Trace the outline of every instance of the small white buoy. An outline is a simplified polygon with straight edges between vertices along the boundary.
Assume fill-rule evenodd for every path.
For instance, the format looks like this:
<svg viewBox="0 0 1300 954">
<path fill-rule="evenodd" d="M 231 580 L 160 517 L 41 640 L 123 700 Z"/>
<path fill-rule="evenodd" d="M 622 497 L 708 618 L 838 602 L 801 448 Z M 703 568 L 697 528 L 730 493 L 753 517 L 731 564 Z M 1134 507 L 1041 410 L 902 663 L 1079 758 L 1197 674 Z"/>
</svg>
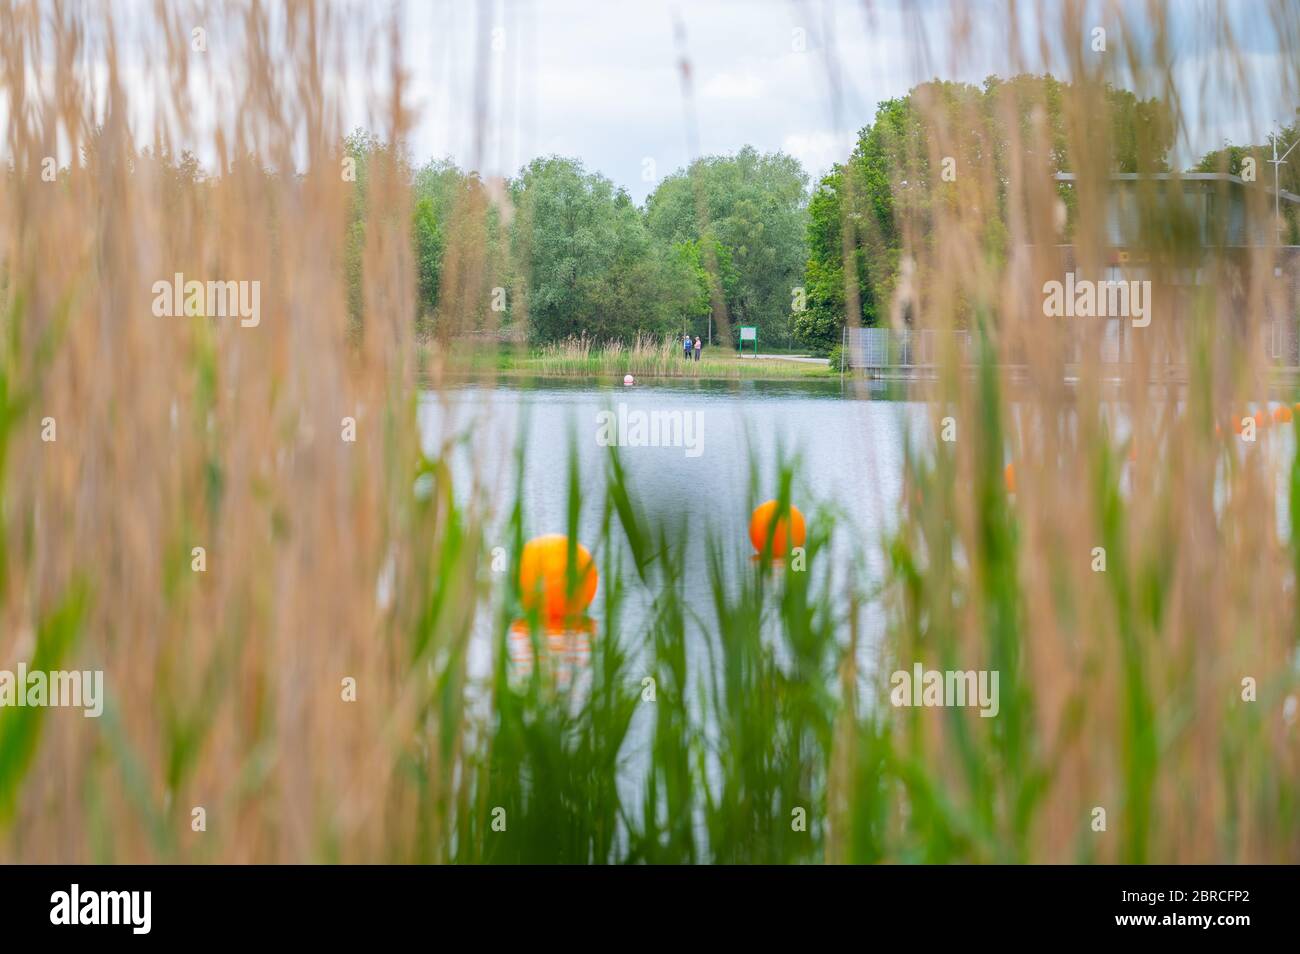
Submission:
<svg viewBox="0 0 1300 954">
<path fill-rule="evenodd" d="M 634 377 L 630 373 L 625 375 L 623 380 L 624 386 L 632 386 L 634 383 Z"/>
</svg>

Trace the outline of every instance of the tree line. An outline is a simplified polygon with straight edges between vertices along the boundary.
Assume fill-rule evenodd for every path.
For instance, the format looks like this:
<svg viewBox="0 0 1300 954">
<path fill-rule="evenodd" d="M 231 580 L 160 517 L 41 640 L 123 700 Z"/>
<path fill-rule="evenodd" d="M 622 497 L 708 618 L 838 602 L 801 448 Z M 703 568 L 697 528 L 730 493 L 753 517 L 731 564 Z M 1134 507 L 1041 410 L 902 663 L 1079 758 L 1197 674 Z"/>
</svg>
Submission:
<svg viewBox="0 0 1300 954">
<path fill-rule="evenodd" d="M 586 170 L 580 160 L 555 156 L 536 158 L 507 182 L 487 182 L 443 159 L 414 169 L 387 144 L 360 130 L 346 139 L 343 153 L 354 161 L 356 187 L 349 219 L 349 304 L 360 321 L 369 173 L 377 153 L 385 152 L 411 188 L 411 235 L 417 287 L 417 328 L 426 335 L 451 336 L 488 327 L 507 329 L 537 345 L 582 335 L 600 342 L 687 333 L 719 343 L 733 341 L 740 325 L 756 325 L 761 339 L 775 346 L 789 344 L 791 289 L 800 283 L 806 260 L 807 176 L 796 159 L 782 153 L 763 154 L 748 146 L 733 155 L 704 158 L 662 180 L 642 206 L 602 174 Z"/>
<path fill-rule="evenodd" d="M 506 182 L 489 183 L 445 160 L 403 170 L 413 194 L 411 231 L 418 290 L 417 323 L 422 333 L 448 337 L 486 327 L 504 329 L 536 345 L 583 335 L 598 342 L 683 333 L 735 346 L 740 325 L 757 326 L 760 341 L 771 347 L 797 347 L 825 355 L 839 342 L 847 315 L 846 289 L 852 289 L 863 326 L 884 322 L 900 269 L 904 222 L 911 224 L 911 241 L 928 241 L 925 223 L 933 203 L 945 201 L 941 169 L 932 168 L 932 139 L 941 135 L 955 167 L 995 177 L 998 207 L 987 210 L 987 244 L 991 254 L 1004 254 L 1009 240 L 1005 224 L 1012 161 L 1050 174 L 1075 170 L 1086 157 L 1070 155 L 1070 131 L 1098 130 L 1106 155 L 1085 160 L 1105 162 L 1111 172 L 1166 171 L 1176 125 L 1166 103 L 1105 84 L 1100 96 L 1049 76 L 1021 75 L 974 84 L 932 81 L 879 104 L 872 121 L 861 129 L 851 155 L 812 185 L 797 159 L 781 152 L 761 153 L 748 145 L 732 155 L 705 157 L 663 179 L 641 206 L 607 177 L 585 169 L 580 160 L 553 156 L 535 159 Z M 358 271 L 364 239 L 365 169 L 375 153 L 392 147 L 360 131 L 347 138 L 344 151 L 356 161 L 358 185 L 351 222 L 357 231 L 348 268 Z M 1249 154 L 1265 160 L 1265 147 L 1227 147 L 1204 156 L 1197 168 L 1235 173 Z M 1299 187 L 1295 162 L 1286 172 L 1282 188 Z M 1058 188 L 1068 211 L 1074 191 Z M 1286 145 L 1297 137 L 1295 124 L 1283 133 Z"/>
</svg>

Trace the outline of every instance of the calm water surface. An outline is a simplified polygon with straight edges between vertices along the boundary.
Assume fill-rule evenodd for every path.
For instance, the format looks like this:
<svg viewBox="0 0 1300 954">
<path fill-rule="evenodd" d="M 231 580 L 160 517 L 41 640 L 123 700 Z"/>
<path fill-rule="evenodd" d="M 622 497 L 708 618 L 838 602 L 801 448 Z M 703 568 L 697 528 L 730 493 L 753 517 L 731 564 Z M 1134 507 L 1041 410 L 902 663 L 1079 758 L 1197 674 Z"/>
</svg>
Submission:
<svg viewBox="0 0 1300 954">
<path fill-rule="evenodd" d="M 730 547 L 737 567 L 749 558 L 748 519 L 753 505 L 776 495 L 777 461 L 793 457 L 799 461 L 793 500 L 807 516 L 821 510 L 834 518 L 831 550 L 810 573 L 830 573 L 838 593 L 849 583 L 871 586 L 884 570 L 880 540 L 894 526 L 900 498 L 905 435 L 916 441 L 932 441 L 925 402 L 887 399 L 833 379 L 792 382 L 653 380 L 625 389 L 618 380 L 544 380 L 536 384 L 452 387 L 423 393 L 419 417 L 426 451 L 449 453 L 459 489 L 478 485 L 492 512 L 489 546 L 509 546 L 505 525 L 515 489 L 515 452 L 522 439 L 526 455 L 522 487 L 526 537 L 566 530 L 568 460 L 576 453 L 584 499 L 578 537 L 593 550 L 602 570 L 607 556 L 599 548 L 608 449 L 597 441 L 601 411 L 682 412 L 696 416 L 700 430 L 696 457 L 682 447 L 622 447 L 620 453 L 637 503 L 653 522 L 684 525 L 687 542 L 685 597 L 700 609 L 711 605 L 704 546 L 710 532 Z M 1289 462 L 1296 446 L 1291 427 L 1273 428 L 1255 445 L 1236 447 L 1237 455 L 1267 454 L 1275 486 L 1278 533 L 1289 536 Z M 1128 421 L 1119 407 L 1114 412 L 1121 441 L 1128 433 Z M 880 613 L 867 610 L 868 630 L 880 628 Z M 627 609 L 637 607 L 635 591 Z M 626 548 L 618 532 L 614 543 Z M 631 611 L 623 619 L 635 625 Z"/>
<path fill-rule="evenodd" d="M 451 387 L 421 395 L 420 423 L 425 451 L 449 457 L 461 500 L 476 486 L 489 507 L 488 546 L 510 546 L 506 522 L 515 496 L 516 449 L 522 441 L 526 453 L 522 485 L 525 537 L 566 531 L 568 458 L 575 454 L 584 498 L 578 538 L 594 551 L 602 577 L 593 607 L 600 638 L 608 638 L 601 612 L 606 558 L 619 555 L 628 571 L 634 565 L 620 531 L 611 536 L 621 554 L 602 553 L 600 537 L 608 450 L 596 439 L 601 411 L 679 411 L 695 414 L 701 428 L 698 457 L 679 447 L 624 447 L 620 451 L 635 500 L 653 522 L 680 523 L 686 528 L 684 596 L 694 611 L 687 618 L 688 661 L 694 682 L 710 667 L 707 632 L 714 614 L 704 546 L 710 531 L 729 548 L 734 581 L 751 566 L 747 522 L 753 504 L 776 495 L 777 460 L 794 455 L 800 462 L 792 500 L 808 515 L 821 511 L 835 516 L 831 548 L 808 568 L 817 584 L 829 575 L 834 594 L 871 587 L 884 573 L 881 541 L 897 520 L 906 440 L 932 440 L 926 403 L 877 399 L 842 387 L 838 381 L 780 382 L 651 381 L 628 389 L 615 382 L 564 382 Z M 648 707 L 638 707 L 620 758 L 619 781 L 634 817 L 640 812 L 635 800 L 646 767 L 653 718 Z M 1289 532 L 1285 503 L 1289 461 L 1295 447 L 1290 428 L 1282 428 L 1266 448 L 1237 448 L 1238 454 L 1267 453 L 1281 461 L 1276 467 L 1279 534 Z M 621 615 L 619 639 L 635 640 L 652 613 L 649 594 L 636 584 L 630 588 Z M 884 628 L 884 609 L 870 601 L 861 608 L 862 678 L 868 679 L 875 660 L 872 650 Z M 484 612 L 470 654 L 471 677 L 488 677 L 496 617 Z M 635 686 L 650 669 L 633 653 L 627 675 Z M 585 679 L 580 665 L 573 666 L 575 686 Z M 1119 413 L 1121 434 L 1128 427 Z"/>
<path fill-rule="evenodd" d="M 526 536 L 566 531 L 569 456 L 575 453 L 584 495 L 579 538 L 598 551 L 608 450 L 597 439 L 601 412 L 681 412 L 693 415 L 699 429 L 692 447 L 621 447 L 620 453 L 637 503 L 653 522 L 685 525 L 688 540 L 686 598 L 709 605 L 704 544 L 710 532 L 733 548 L 738 562 L 752 552 L 746 532 L 752 504 L 775 496 L 778 460 L 796 458 L 799 462 L 793 500 L 808 517 L 821 508 L 835 520 L 828 571 L 877 577 L 882 567 L 878 540 L 892 525 L 901 488 L 904 432 L 922 425 L 924 404 L 861 398 L 835 380 L 803 382 L 708 382 L 661 380 L 629 387 L 599 382 L 556 381 L 533 386 L 467 386 L 423 394 L 420 419 L 425 447 L 430 454 L 447 447 L 459 487 L 481 486 L 493 512 L 490 545 L 508 545 L 505 526 L 515 488 L 515 451 L 522 439 L 525 450 L 523 497 Z M 853 560 L 855 552 L 865 557 L 865 566 Z M 607 555 L 596 552 L 598 567 Z"/>
</svg>

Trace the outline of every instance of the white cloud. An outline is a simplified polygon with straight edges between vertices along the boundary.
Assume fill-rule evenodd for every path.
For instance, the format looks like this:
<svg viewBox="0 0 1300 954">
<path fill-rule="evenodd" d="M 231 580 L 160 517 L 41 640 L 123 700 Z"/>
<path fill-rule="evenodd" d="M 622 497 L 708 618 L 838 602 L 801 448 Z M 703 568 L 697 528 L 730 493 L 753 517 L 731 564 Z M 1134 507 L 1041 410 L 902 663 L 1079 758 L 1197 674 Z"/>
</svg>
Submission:
<svg viewBox="0 0 1300 954">
<path fill-rule="evenodd" d="M 765 91 L 766 85 L 763 79 L 752 72 L 743 73 L 716 73 L 703 83 L 700 90 L 702 98 L 716 100 L 749 100 L 758 99 Z"/>
<path fill-rule="evenodd" d="M 414 112 L 409 145 L 416 161 L 446 156 L 488 174 L 511 174 L 535 156 L 556 152 L 581 158 L 588 169 L 605 174 L 641 201 L 654 186 L 641 175 L 649 157 L 659 179 L 689 162 L 687 116 L 677 64 L 685 51 L 695 74 L 695 140 L 703 154 L 730 153 L 749 143 L 761 151 L 784 150 L 799 158 L 813 179 L 848 154 L 859 129 L 873 118 L 877 104 L 934 75 L 977 83 L 989 74 L 1039 69 L 1037 16 L 1058 23 L 1057 0 L 1021 5 L 1020 53 L 1008 45 L 1012 35 L 1003 15 L 971 15 L 961 56 L 950 49 L 954 3 L 905 0 L 804 0 L 794 3 L 777 0 L 641 0 L 637 4 L 587 0 L 483 0 L 489 15 L 480 18 L 478 2 L 428 0 L 406 5 L 402 39 L 409 80 L 407 102 Z M 1227 139 L 1259 141 L 1273 118 L 1290 119 L 1300 75 L 1269 43 L 1268 25 L 1249 30 L 1240 83 L 1218 49 L 1214 23 L 1197 18 L 1198 2 L 1169 8 L 1181 21 L 1174 72 L 1188 119 L 1185 150 L 1196 154 Z M 342 102 L 344 129 L 362 125 L 384 135 L 388 74 L 383 62 L 386 38 L 358 26 L 349 32 L 349 64 L 329 76 L 328 90 Z M 239 60 L 211 58 L 207 73 L 192 76 L 194 133 L 200 158 L 211 160 L 211 126 L 236 121 Z M 147 89 L 166 81 L 143 43 L 124 51 L 123 68 L 141 81 L 133 87 L 132 125 L 143 142 L 150 140 L 155 99 Z M 1144 40 L 1139 24 L 1113 35 L 1117 65 L 1124 63 L 1122 44 Z M 338 16 L 383 21 L 361 1 L 340 3 Z M 480 28 L 503 30 L 497 50 Z M 674 34 L 678 21 L 684 28 L 684 48 Z M 794 42 L 794 28 L 806 31 L 803 45 Z M 1250 91 L 1233 96 L 1224 90 L 1243 87 Z M 237 34 L 242 21 L 226 25 Z"/>
<path fill-rule="evenodd" d="M 781 149 L 799 160 L 810 177 L 812 185 L 834 165 L 847 159 L 856 142 L 856 133 L 844 132 L 839 133 L 823 130 L 792 132 L 782 139 Z"/>
</svg>

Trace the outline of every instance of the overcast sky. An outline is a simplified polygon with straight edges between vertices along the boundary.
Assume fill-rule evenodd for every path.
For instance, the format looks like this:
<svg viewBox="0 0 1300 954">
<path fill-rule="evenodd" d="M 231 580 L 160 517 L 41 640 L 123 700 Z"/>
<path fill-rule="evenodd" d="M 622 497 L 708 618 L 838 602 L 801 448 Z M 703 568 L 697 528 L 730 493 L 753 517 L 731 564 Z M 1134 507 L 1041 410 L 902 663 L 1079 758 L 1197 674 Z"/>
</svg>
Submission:
<svg viewBox="0 0 1300 954">
<path fill-rule="evenodd" d="M 397 16 L 408 78 L 407 101 L 413 120 L 407 144 L 416 163 L 446 157 L 486 175 L 512 175 L 535 156 L 555 154 L 577 158 L 643 200 L 659 181 L 698 155 L 730 153 L 749 143 L 763 151 L 782 150 L 798 158 L 813 180 L 848 155 L 859 129 L 871 121 L 877 104 L 933 77 L 974 82 L 1027 69 L 1069 78 L 1064 24 L 1077 22 L 1085 42 L 1095 26 L 1108 26 L 1105 53 L 1084 55 L 1102 60 L 1115 83 L 1147 96 L 1164 88 L 1128 71 L 1129 52 L 1149 46 L 1153 32 L 1140 18 L 1119 26 L 1113 11 L 1141 18 L 1149 0 L 618 0 L 414 0 L 397 6 L 366 0 L 326 0 L 326 10 L 348 24 L 347 66 L 327 78 L 348 129 L 363 126 L 383 135 L 390 103 L 383 51 L 383 18 Z M 1173 25 L 1174 77 L 1186 124 L 1176 145 L 1175 166 L 1183 167 L 1224 142 L 1263 142 L 1275 121 L 1290 123 L 1300 102 L 1300 0 L 1156 0 Z M 199 6 L 209 51 L 191 58 L 192 141 L 172 141 L 212 167 L 212 125 L 237 123 L 243 17 L 238 4 Z M 156 36 L 121 45 L 124 83 L 131 92 L 132 129 L 142 146 L 153 138 L 155 90 L 167 84 Z M 154 0 L 121 0 L 111 7 L 122 23 L 146 23 Z M 92 43 L 91 60 L 102 113 L 104 66 Z M 684 96 L 680 61 L 689 61 L 693 96 Z M 1238 54 L 1229 57 L 1220 44 L 1230 31 Z M 70 161 L 70 150 L 61 137 L 59 163 Z M 52 85 L 52 68 L 32 68 Z"/>
<path fill-rule="evenodd" d="M 410 143 L 416 159 L 445 156 L 489 174 L 513 174 L 532 157 L 554 153 L 578 158 L 643 200 L 657 180 L 686 164 L 692 153 L 730 153 L 748 142 L 762 150 L 783 150 L 797 157 L 814 179 L 848 154 L 858 130 L 871 120 L 876 104 L 934 76 L 978 82 L 989 74 L 1047 67 L 1064 76 L 1061 2 L 1022 2 L 1017 25 L 1004 20 L 1005 2 L 806 0 L 488 0 L 482 2 L 413 3 L 407 11 L 404 38 L 419 119 Z M 1261 141 L 1274 119 L 1290 122 L 1296 109 L 1297 66 L 1283 64 L 1271 0 L 1229 0 L 1223 5 L 1235 34 L 1248 95 L 1231 95 L 1244 82 L 1227 73 L 1236 65 L 1217 45 L 1223 31 L 1213 23 L 1219 0 L 1170 0 L 1166 7 L 1174 25 L 1178 90 L 1189 118 L 1178 158 L 1192 158 L 1224 141 Z M 1149 31 L 1135 23 L 1126 37 L 1112 26 L 1105 39 L 1117 81 L 1132 89 L 1143 82 L 1127 73 L 1126 44 L 1149 43 Z M 698 142 L 693 147 L 679 64 L 683 54 L 690 60 Z M 1106 23 L 1104 1 L 1081 5 L 1084 32 Z M 962 56 L 954 56 L 953 34 L 969 30 Z M 1047 30 L 1048 50 L 1040 49 L 1039 11 Z M 831 76 L 842 82 L 837 116 Z M 955 8 L 969 12 L 964 23 L 952 14 Z M 1126 15 L 1146 5 L 1128 2 Z"/>
</svg>

